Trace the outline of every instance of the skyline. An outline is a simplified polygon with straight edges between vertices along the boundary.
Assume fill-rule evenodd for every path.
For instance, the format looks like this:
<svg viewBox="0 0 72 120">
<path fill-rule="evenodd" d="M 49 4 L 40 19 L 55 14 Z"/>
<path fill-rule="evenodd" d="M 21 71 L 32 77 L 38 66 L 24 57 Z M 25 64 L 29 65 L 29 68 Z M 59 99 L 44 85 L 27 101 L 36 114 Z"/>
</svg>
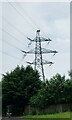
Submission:
<svg viewBox="0 0 72 120">
<path fill-rule="evenodd" d="M 36 30 L 39 29 L 41 30 L 41 36 L 52 39 L 52 41 L 49 45 L 45 44 L 42 44 L 43 47 L 48 47 L 46 48 L 56 50 L 59 52 L 54 57 L 51 55 L 44 56 L 45 59 L 51 61 L 55 62 L 53 63 L 55 64 L 50 67 L 46 66 L 44 67 L 46 79 L 47 77 L 48 79 L 57 73 L 64 75 L 65 74 L 67 78 L 68 76 L 67 74 L 70 69 L 70 29 L 70 7 L 69 3 L 23 3 L 19 2 L 21 3 L 10 3 L 12 4 L 7 3 L 3 3 L 2 10 L 2 28 L 4 29 L 2 32 L 2 50 L 7 53 L 20 59 L 22 58 L 23 54 L 15 48 L 14 48 L 8 44 L 5 43 L 7 42 L 18 48 L 22 49 L 23 50 L 29 50 L 27 46 L 29 42 L 25 37 L 26 36 L 31 38 L 32 39 L 34 38 L 36 34 Z M 29 58 L 32 63 L 34 56 L 27 56 L 23 61 L 23 62 L 13 58 L 4 54 L 2 56 L 2 63 L 3 61 L 2 69 L 2 73 L 13 70 L 17 64 L 21 65 L 22 63 L 25 67 L 27 65 L 25 61 L 27 61 Z M 10 34 L 15 37 L 11 37 L 8 33 L 7 35 L 6 32 L 10 33 Z M 34 49 L 34 45 L 32 44 L 31 48 L 33 47 Z M 18 11 L 18 12 L 14 9 L 16 8 Z M 15 8 L 11 7 L 14 6 Z M 20 30 L 21 32 L 17 31 Z M 16 26 L 17 30 L 15 28 Z M 17 40 L 15 39 L 16 37 L 17 39 Z M 21 12 L 21 16 L 20 14 Z M 20 43 L 19 41 L 20 39 Z M 25 17 L 22 17 L 23 16 Z"/>
</svg>

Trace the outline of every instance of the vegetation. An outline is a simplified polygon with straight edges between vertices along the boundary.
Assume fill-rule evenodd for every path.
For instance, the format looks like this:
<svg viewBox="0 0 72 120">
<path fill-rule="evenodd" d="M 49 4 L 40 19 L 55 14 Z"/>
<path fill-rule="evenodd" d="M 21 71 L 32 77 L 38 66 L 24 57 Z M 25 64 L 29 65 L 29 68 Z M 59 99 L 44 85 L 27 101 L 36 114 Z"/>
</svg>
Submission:
<svg viewBox="0 0 72 120">
<path fill-rule="evenodd" d="M 39 78 L 39 75 L 37 71 L 36 72 L 29 66 L 26 67 L 26 70 L 22 65 L 21 69 L 18 65 L 14 71 L 11 71 L 11 73 L 6 73 L 6 75 L 3 75 L 2 82 L 2 95 L 3 93 L 2 99 L 2 103 L 3 113 L 6 113 L 6 110 L 8 105 L 12 106 L 12 111 L 13 115 L 19 115 L 23 113 L 24 111 L 25 106 L 29 104 L 29 101 L 31 97 L 37 93 L 37 92 L 41 87 L 41 82 Z"/>
<path fill-rule="evenodd" d="M 66 112 L 62 113 L 58 113 L 45 115 L 31 115 L 23 116 L 20 118 L 64 118 L 68 119 L 66 118 L 71 118 L 71 113 L 69 112 Z M 64 119 L 63 119 L 63 120 L 64 120 Z"/>
<path fill-rule="evenodd" d="M 72 71 L 69 72 L 70 79 L 66 79 L 65 76 L 61 76 L 60 74 L 56 74 L 54 77 L 49 80 L 47 80 L 44 82 L 40 80 L 40 77 L 38 71 L 34 71 L 32 67 L 28 66 L 26 68 L 17 66 L 14 70 L 9 73 L 4 74 L 2 80 L 2 106 L 3 114 L 6 114 L 8 105 L 11 109 L 12 115 L 23 115 L 24 111 L 26 106 L 29 105 L 35 108 L 42 109 L 44 109 L 50 105 L 54 104 L 65 103 L 72 103 Z"/>
<path fill-rule="evenodd" d="M 48 105 L 52 104 L 67 103 L 71 103 L 72 101 L 72 96 L 71 98 L 72 94 L 72 80 L 71 79 L 67 79 L 66 81 L 65 76 L 60 77 L 62 76 L 60 74 L 56 74 L 55 76 L 48 81 L 45 82 L 43 86 L 39 91 L 37 94 L 37 95 L 31 97 L 30 102 L 30 104 L 34 107 L 38 107 L 42 109 L 42 108 L 46 108 Z"/>
</svg>

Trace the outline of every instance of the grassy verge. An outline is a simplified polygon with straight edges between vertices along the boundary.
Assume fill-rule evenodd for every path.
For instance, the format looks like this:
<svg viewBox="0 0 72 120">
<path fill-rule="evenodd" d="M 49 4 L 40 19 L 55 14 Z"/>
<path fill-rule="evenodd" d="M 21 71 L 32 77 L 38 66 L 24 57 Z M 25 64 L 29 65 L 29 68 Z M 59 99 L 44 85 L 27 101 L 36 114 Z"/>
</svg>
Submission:
<svg viewBox="0 0 72 120">
<path fill-rule="evenodd" d="M 29 115 L 23 116 L 20 118 L 31 118 L 29 119 L 34 118 L 70 118 L 72 113 L 68 112 L 65 112 L 61 113 L 52 114 L 44 115 Z"/>
</svg>

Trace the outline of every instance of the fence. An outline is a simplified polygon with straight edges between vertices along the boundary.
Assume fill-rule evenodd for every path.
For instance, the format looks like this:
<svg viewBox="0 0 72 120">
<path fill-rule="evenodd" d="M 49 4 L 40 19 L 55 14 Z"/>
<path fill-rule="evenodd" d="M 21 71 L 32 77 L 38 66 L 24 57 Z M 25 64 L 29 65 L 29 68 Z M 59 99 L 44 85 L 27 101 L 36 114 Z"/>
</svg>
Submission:
<svg viewBox="0 0 72 120">
<path fill-rule="evenodd" d="M 30 106 L 31 105 L 26 106 L 24 113 L 25 114 L 42 114 L 55 113 L 61 112 L 72 111 L 72 103 L 68 104 L 62 104 L 50 105 L 45 109 L 34 108 Z"/>
</svg>

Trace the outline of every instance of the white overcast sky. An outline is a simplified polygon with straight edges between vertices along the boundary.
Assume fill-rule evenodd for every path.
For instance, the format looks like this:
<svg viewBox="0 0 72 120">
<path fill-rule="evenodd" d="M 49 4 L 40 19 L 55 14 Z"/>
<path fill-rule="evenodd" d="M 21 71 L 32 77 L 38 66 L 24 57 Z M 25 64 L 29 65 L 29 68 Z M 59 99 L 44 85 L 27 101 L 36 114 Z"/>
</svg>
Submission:
<svg viewBox="0 0 72 120">
<path fill-rule="evenodd" d="M 54 56 L 51 54 L 49 54 L 43 55 L 43 58 L 49 61 L 53 61 L 54 63 L 55 64 L 50 67 L 48 65 L 44 66 L 45 76 L 46 78 L 50 78 L 51 77 L 57 73 L 68 76 L 67 74 L 70 69 L 70 3 L 66 2 L 29 2 L 11 2 L 10 4 L 7 2 L 3 2 L 2 5 L 2 15 L 0 14 L 3 18 L 2 17 L 2 22 L 0 22 L 0 34 L 1 32 L 1 24 L 4 31 L 2 31 L 2 50 L 0 47 L 0 51 L 7 53 L 7 54 L 2 53 L 2 71 L 0 71 L 0 73 L 5 73 L 5 72 L 13 70 L 18 64 L 26 66 L 26 61 L 33 61 L 34 59 L 34 55 L 27 55 L 25 59 L 23 61 L 22 59 L 23 53 L 19 50 L 17 48 L 28 51 L 29 50 L 33 48 L 34 48 L 34 44 L 31 45 L 29 49 L 27 46 L 29 42 L 26 38 L 25 35 L 33 39 L 35 37 L 37 28 L 38 29 L 39 27 L 41 31 L 40 35 L 47 38 L 51 38 L 52 40 L 48 46 L 47 43 L 43 43 L 42 46 L 48 49 L 57 50 L 58 52 L 59 53 Z M 0 38 L 0 45 L 1 43 L 1 36 Z M 9 45 L 8 43 L 12 44 L 13 46 Z M 1 58 L 1 52 L 0 54 L 0 60 Z M 12 36 L 8 35 L 11 34 Z M 16 47 L 13 47 L 14 45 Z M 17 29 L 14 28 L 16 27 Z M 9 55 L 11 56 L 8 56 Z"/>
</svg>

